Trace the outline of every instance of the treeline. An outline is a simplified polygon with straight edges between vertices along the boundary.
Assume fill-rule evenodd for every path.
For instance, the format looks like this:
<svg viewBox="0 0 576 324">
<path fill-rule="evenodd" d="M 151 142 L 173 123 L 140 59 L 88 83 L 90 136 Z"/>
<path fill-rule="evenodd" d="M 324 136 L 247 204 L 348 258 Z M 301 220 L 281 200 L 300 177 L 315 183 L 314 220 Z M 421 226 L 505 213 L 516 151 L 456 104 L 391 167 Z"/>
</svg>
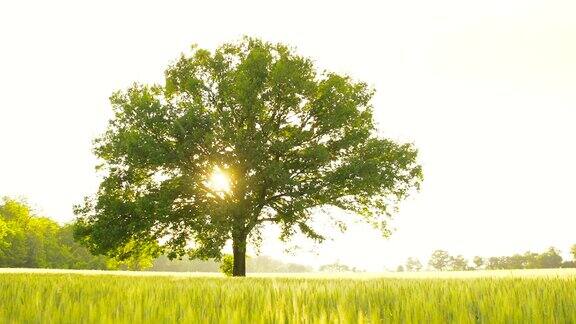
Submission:
<svg viewBox="0 0 576 324">
<path fill-rule="evenodd" d="M 428 270 L 446 271 L 487 270 L 520 269 L 539 269 L 562 268 L 576 268 L 576 244 L 572 246 L 570 251 L 574 260 L 563 260 L 558 249 L 552 247 L 541 253 L 536 253 L 528 251 L 523 254 L 515 254 L 511 256 L 505 256 L 485 257 L 475 256 L 470 262 L 461 255 L 451 256 L 447 251 L 441 250 L 437 250 L 432 253 L 428 263 Z M 423 269 L 422 263 L 417 258 L 408 258 L 405 264 L 398 267 L 397 271 L 419 271 Z"/>
<path fill-rule="evenodd" d="M 164 256 L 154 259 L 149 256 L 143 255 L 134 256 L 122 261 L 104 256 L 96 256 L 91 254 L 89 250 L 74 240 L 73 233 L 73 225 L 69 224 L 62 226 L 49 218 L 35 215 L 32 210 L 25 202 L 13 199 L 5 198 L 0 202 L 0 268 L 44 268 L 67 269 L 126 270 L 168 271 L 183 272 L 219 272 L 219 263 L 213 260 L 170 260 Z M 299 264 L 285 263 L 266 256 L 259 256 L 247 258 L 247 271 L 252 272 L 310 272 L 311 268 Z"/>
<path fill-rule="evenodd" d="M 71 225 L 62 226 L 48 218 L 34 215 L 29 206 L 22 202 L 5 198 L 0 206 L 0 267 L 31 268 L 87 269 L 108 269 L 114 266 L 113 262 L 102 256 L 95 256 L 75 241 L 73 237 L 73 229 Z"/>
<path fill-rule="evenodd" d="M 26 203 L 5 197 L 0 203 L 0 267 L 23 268 L 86 269 L 117 270 L 117 269 L 130 270 L 168 271 L 183 272 L 218 272 L 221 264 L 213 260 L 204 261 L 198 260 L 169 260 L 164 256 L 154 259 L 144 254 L 121 261 L 109 257 L 92 255 L 87 249 L 73 239 L 73 226 L 69 224 L 62 226 L 49 218 L 35 215 Z M 476 256 L 472 260 L 468 260 L 461 255 L 452 256 L 447 251 L 437 250 L 433 252 L 427 265 L 427 270 L 447 271 L 515 269 L 572 268 L 576 268 L 576 244 L 570 249 L 574 260 L 563 260 L 559 250 L 553 247 L 541 253 L 528 252 L 511 256 L 483 257 Z M 247 272 L 279 272 L 289 273 L 314 271 L 309 267 L 298 264 L 282 262 L 266 256 L 257 256 L 247 258 Z M 417 258 L 408 258 L 406 263 L 398 267 L 397 271 L 420 271 L 425 268 Z M 338 263 L 321 266 L 319 270 L 328 272 L 361 271 Z"/>
<path fill-rule="evenodd" d="M 221 270 L 220 263 L 213 260 L 169 260 L 166 256 L 162 256 L 154 260 L 152 267 L 147 270 L 154 271 L 185 272 L 218 272 Z M 310 272 L 314 270 L 310 267 L 293 263 L 286 263 L 272 258 L 268 256 L 258 256 L 252 257 L 248 256 L 246 260 L 246 264 L 247 272 L 254 273 L 293 273 Z"/>
<path fill-rule="evenodd" d="M 341 264 L 340 262 L 334 262 L 336 263 L 327 264 L 320 266 L 319 269 L 320 272 L 366 272 L 362 269 L 360 269 L 355 267 L 351 267 L 345 264 Z"/>
</svg>

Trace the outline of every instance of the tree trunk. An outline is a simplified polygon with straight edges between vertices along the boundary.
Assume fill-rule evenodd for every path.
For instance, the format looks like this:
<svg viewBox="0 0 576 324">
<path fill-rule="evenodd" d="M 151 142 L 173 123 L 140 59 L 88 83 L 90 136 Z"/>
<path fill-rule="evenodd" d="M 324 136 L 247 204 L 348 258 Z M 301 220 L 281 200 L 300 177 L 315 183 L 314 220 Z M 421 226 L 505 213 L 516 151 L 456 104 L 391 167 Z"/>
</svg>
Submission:
<svg viewBox="0 0 576 324">
<path fill-rule="evenodd" d="M 240 236 L 233 238 L 233 256 L 234 260 L 233 269 L 233 277 L 242 277 L 246 276 L 246 236 Z"/>
</svg>

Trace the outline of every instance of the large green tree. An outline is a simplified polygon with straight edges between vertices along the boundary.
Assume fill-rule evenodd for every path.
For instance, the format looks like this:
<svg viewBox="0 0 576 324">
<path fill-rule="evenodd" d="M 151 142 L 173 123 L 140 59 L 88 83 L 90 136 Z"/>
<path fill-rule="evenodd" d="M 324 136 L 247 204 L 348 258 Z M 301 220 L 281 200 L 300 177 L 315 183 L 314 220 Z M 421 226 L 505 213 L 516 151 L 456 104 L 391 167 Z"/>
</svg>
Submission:
<svg viewBox="0 0 576 324">
<path fill-rule="evenodd" d="M 127 90 L 114 93 L 110 98 L 114 114 L 105 133 L 95 141 L 95 154 L 101 159 L 104 178 L 95 196 L 76 208 L 78 219 L 76 235 L 95 252 L 113 255 L 131 242 L 156 245 L 170 257 L 219 258 L 226 242 L 232 240 L 235 276 L 245 275 L 246 239 L 257 238 L 264 222 L 277 223 L 282 229 L 281 239 L 287 239 L 298 230 L 312 239 L 322 240 L 323 236 L 310 226 L 314 211 L 323 206 L 333 206 L 362 216 L 387 234 L 386 220 L 396 202 L 406 197 L 421 182 L 421 167 L 416 163 L 417 151 L 411 144 L 402 144 L 380 137 L 374 123 L 371 101 L 374 91 L 365 84 L 335 73 L 318 72 L 310 59 L 297 55 L 287 46 L 246 38 L 236 43 L 225 44 L 213 51 L 193 48 L 191 55 L 184 55 L 166 70 L 164 85 L 134 85 Z M 225 186 L 210 186 L 209 180 L 215 171 L 225 174 L 230 183 Z"/>
</svg>

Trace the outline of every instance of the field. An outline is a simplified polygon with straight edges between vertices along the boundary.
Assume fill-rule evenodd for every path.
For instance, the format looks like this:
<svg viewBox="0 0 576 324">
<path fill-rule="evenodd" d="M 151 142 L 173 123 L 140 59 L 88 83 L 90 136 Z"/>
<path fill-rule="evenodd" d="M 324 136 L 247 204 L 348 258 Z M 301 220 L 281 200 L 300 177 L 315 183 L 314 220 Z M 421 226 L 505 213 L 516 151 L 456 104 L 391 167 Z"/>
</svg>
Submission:
<svg viewBox="0 0 576 324">
<path fill-rule="evenodd" d="M 416 323 L 576 323 L 576 272 L 572 270 L 487 271 L 451 273 L 381 274 L 350 274 L 266 275 L 244 278 L 225 278 L 218 275 L 81 271 L 50 271 L 0 270 L 0 322 L 5 323 L 251 323 L 368 323 L 393 322 Z"/>
</svg>

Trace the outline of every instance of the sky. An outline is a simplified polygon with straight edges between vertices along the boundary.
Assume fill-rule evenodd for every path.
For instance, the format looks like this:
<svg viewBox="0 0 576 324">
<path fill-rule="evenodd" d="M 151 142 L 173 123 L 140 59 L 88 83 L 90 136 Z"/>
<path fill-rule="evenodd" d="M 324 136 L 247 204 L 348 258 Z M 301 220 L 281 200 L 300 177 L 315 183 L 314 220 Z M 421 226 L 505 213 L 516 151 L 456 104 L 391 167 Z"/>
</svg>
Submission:
<svg viewBox="0 0 576 324">
<path fill-rule="evenodd" d="M 425 262 L 435 248 L 468 257 L 504 255 L 556 246 L 565 252 L 576 242 L 576 208 L 575 204 L 576 162 L 576 1 L 533 0 L 506 1 L 412 0 L 404 1 L 156 1 L 35 1 L 0 1 L 0 196 L 25 197 L 39 212 L 63 223 L 73 220 L 72 206 L 97 189 L 99 179 L 93 167 L 97 162 L 91 151 L 92 140 L 104 130 L 112 111 L 107 99 L 114 90 L 125 88 L 134 82 L 162 83 L 164 69 L 193 44 L 209 49 L 247 35 L 294 46 L 299 54 L 312 58 L 319 68 L 349 75 L 377 89 L 373 103 L 380 132 L 391 139 L 415 143 L 426 176 L 421 191 L 402 203 L 391 224 L 393 235 L 386 240 L 377 230 L 356 221 L 354 215 L 342 215 L 350 223 L 347 233 L 340 233 L 319 221 L 320 231 L 332 238 L 320 245 L 299 239 L 284 244 L 275 239 L 277 228 L 267 228 L 261 253 L 287 261 L 316 265 L 338 262 L 372 271 L 394 268 L 412 255 Z"/>
</svg>

